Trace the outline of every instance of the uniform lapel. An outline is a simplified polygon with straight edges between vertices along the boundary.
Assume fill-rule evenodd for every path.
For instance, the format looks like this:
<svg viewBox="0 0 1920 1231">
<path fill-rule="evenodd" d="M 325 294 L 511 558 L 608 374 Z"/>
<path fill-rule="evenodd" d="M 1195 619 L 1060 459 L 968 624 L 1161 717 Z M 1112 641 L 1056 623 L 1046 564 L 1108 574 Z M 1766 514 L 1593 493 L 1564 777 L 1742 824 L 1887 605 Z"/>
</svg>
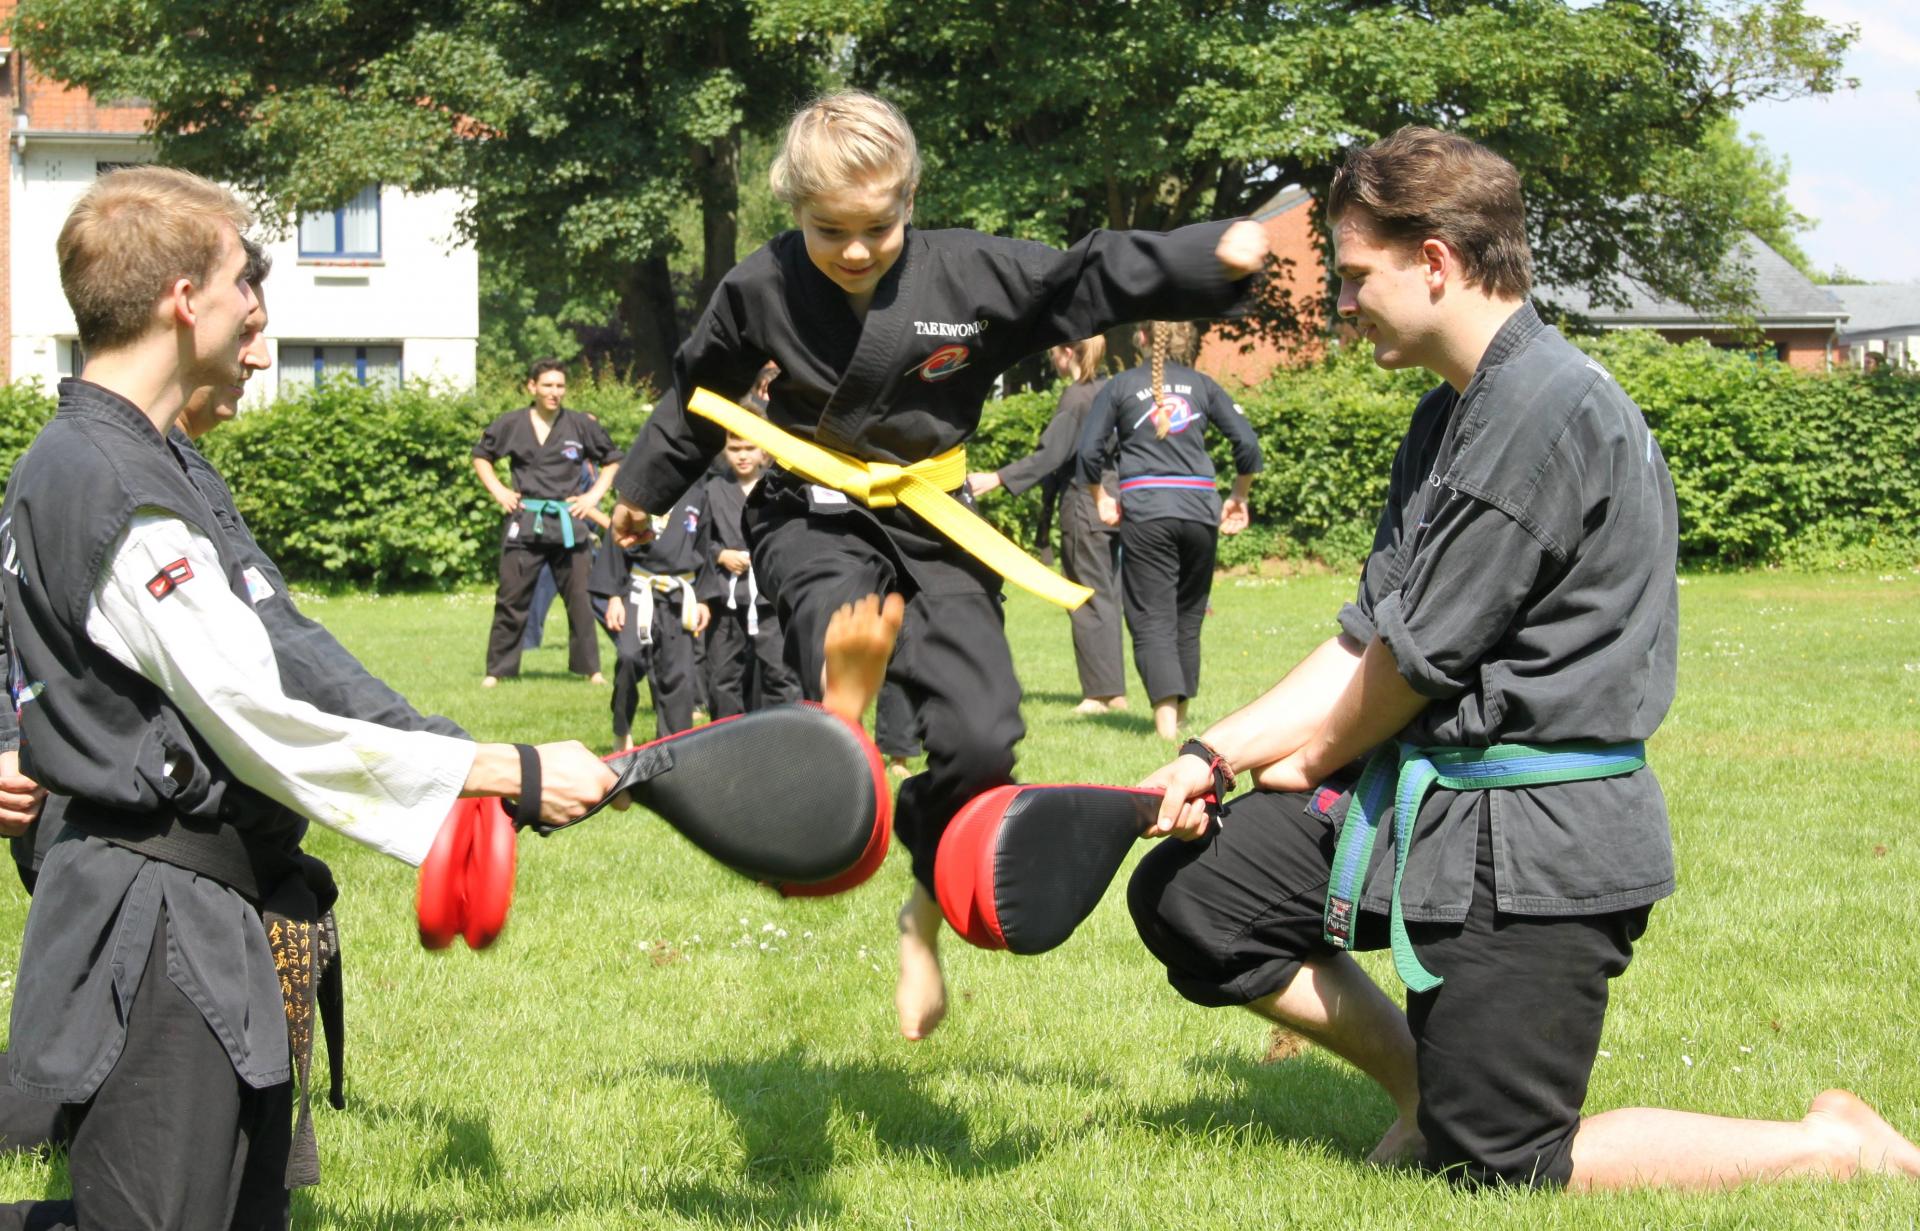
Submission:
<svg viewBox="0 0 1920 1231">
<path fill-rule="evenodd" d="M 874 416 L 903 351 L 912 317 L 912 305 L 919 281 L 918 271 L 927 264 L 918 234 L 909 227 L 899 259 L 879 285 L 867 312 L 853 356 L 823 411 L 815 438 L 823 446 L 859 456 L 857 445 L 863 426 Z"/>
</svg>

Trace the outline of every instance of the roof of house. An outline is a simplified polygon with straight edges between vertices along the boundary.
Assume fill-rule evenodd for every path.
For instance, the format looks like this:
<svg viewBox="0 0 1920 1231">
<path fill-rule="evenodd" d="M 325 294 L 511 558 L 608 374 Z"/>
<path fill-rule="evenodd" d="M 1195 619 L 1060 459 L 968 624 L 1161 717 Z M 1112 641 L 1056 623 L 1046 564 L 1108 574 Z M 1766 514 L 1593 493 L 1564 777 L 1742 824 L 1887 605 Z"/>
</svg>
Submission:
<svg viewBox="0 0 1920 1231">
<path fill-rule="evenodd" d="M 1814 325 L 1837 326 L 1848 317 L 1848 309 L 1841 301 L 1818 286 L 1756 236 L 1747 233 L 1731 249 L 1726 260 L 1743 264 L 1751 271 L 1755 305 L 1754 322 L 1762 326 Z M 1626 307 L 1597 306 L 1584 288 L 1536 287 L 1535 297 L 1604 327 L 1702 327 L 1726 323 L 1721 318 L 1661 297 L 1623 279 L 1617 284 L 1626 299 Z"/>
<path fill-rule="evenodd" d="M 1827 288 L 1846 308 L 1850 316 L 1840 335 L 1841 341 L 1886 333 L 1920 333 L 1920 283 L 1895 284 L 1837 284 Z"/>
</svg>

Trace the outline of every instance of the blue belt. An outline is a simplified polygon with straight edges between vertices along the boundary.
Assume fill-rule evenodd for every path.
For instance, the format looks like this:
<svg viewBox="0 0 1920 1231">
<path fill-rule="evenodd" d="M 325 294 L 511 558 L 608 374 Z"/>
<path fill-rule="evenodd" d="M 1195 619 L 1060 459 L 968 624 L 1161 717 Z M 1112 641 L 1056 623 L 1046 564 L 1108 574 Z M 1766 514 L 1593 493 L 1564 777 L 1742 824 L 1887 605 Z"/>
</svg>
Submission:
<svg viewBox="0 0 1920 1231">
<path fill-rule="evenodd" d="M 535 514 L 531 533 L 536 540 L 541 537 L 545 516 L 550 512 L 562 520 L 562 543 L 564 548 L 571 550 L 575 544 L 571 509 L 565 501 L 553 499 L 530 499 L 522 498 L 521 508 L 530 510 Z"/>
<path fill-rule="evenodd" d="M 1352 797 L 1331 867 L 1324 921 L 1324 938 L 1338 949 L 1352 948 L 1355 914 L 1389 790 L 1393 792 L 1395 864 L 1389 934 L 1396 972 L 1411 990 L 1424 993 L 1444 982 L 1423 967 L 1414 954 L 1402 911 L 1401 884 L 1415 820 L 1426 793 L 1437 784 L 1457 791 L 1518 787 L 1598 779 L 1634 772 L 1646 765 L 1643 741 L 1614 744 L 1566 743 L 1549 745 L 1501 744 L 1485 747 L 1419 747 L 1403 742 L 1381 747 L 1368 762 Z"/>
</svg>

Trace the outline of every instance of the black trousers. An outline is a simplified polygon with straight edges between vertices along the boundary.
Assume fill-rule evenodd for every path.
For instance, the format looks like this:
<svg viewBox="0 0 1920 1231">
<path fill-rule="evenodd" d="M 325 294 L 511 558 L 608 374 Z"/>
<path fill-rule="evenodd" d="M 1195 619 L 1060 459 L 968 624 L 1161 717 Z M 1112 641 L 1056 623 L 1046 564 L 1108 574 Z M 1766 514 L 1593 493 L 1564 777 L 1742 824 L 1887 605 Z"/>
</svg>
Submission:
<svg viewBox="0 0 1920 1231">
<path fill-rule="evenodd" d="M 1418 1125 L 1427 1142 L 1426 1166 L 1465 1182 L 1562 1185 L 1571 1173 L 1571 1150 L 1601 1034 L 1611 979 L 1624 972 L 1651 910 L 1647 906 L 1591 916 L 1526 917 L 1498 911 L 1491 841 L 1483 818 L 1471 907 L 1463 924 L 1409 922 L 1409 934 L 1421 963 L 1445 981 L 1432 991 L 1407 995 L 1407 1017 L 1416 1045 L 1420 1106 Z M 1323 910 L 1336 839 L 1330 822 L 1309 810 L 1306 795 L 1255 792 L 1231 800 L 1224 823 L 1196 842 L 1165 841 L 1141 860 L 1128 887 L 1129 906 L 1145 946 L 1166 966 L 1169 983 L 1186 998 L 1207 1006 L 1242 1005 L 1287 988 L 1305 960 L 1335 953 L 1322 937 Z M 1359 914 L 1355 948 L 1369 950 L 1388 947 L 1387 920 L 1377 913 Z"/>
<path fill-rule="evenodd" d="M 243 1082 L 198 1008 L 175 986 L 167 972 L 166 914 L 163 906 L 128 1022 L 125 1049 L 91 1101 L 68 1109 L 72 1126 L 69 1166 L 74 1195 L 70 1201 L 24 1202 L 0 1207 L 0 1231 L 164 1231 L 284 1231 L 290 1219 L 285 1170 L 291 1142 L 292 1083 L 256 1090 Z"/>
<path fill-rule="evenodd" d="M 721 600 L 711 604 L 713 615 L 705 638 L 713 719 L 746 713 L 750 704 L 755 708 L 797 701 L 803 696 L 800 683 L 784 661 L 784 639 L 777 616 L 770 612 L 761 616 L 758 635 L 749 635 L 746 607 L 729 610 Z"/>
<path fill-rule="evenodd" d="M 1201 629 L 1211 588 L 1218 533 L 1218 527 L 1181 519 L 1123 520 L 1121 524 L 1120 588 L 1126 621 L 1132 638 L 1136 666 L 1151 702 L 1194 697 L 1199 690 Z"/>
<path fill-rule="evenodd" d="M 923 750 L 911 701 L 900 685 L 889 680 L 882 688 L 876 700 L 873 729 L 875 746 L 886 756 L 906 759 L 920 756 Z"/>
<path fill-rule="evenodd" d="M 980 792 L 1011 781 L 1015 746 L 1026 732 L 1019 713 L 1021 691 L 1013 667 L 998 593 L 928 594 L 898 575 L 892 555 L 860 533 L 856 518 L 806 514 L 754 528 L 753 564 L 766 593 L 774 598 L 786 639 L 786 658 L 809 698 L 819 700 L 827 624 L 839 606 L 872 594 L 906 593 L 905 618 L 887 677 L 902 688 L 918 721 L 927 756 L 927 770 L 900 784 L 895 807 L 895 831 L 911 853 L 914 876 L 931 891 L 938 840 L 957 809 Z"/>
<path fill-rule="evenodd" d="M 508 545 L 501 550 L 494 617 L 487 652 L 486 674 L 502 678 L 517 675 L 534 592 L 543 565 L 550 567 L 567 611 L 569 626 L 569 671 L 588 676 L 600 670 L 599 648 L 594 630 L 596 622 L 588 590 L 591 555 L 586 542 L 577 542 L 573 550 L 556 545 Z"/>
<path fill-rule="evenodd" d="M 639 681 L 647 678 L 656 719 L 656 738 L 691 729 L 697 698 L 695 648 L 696 637 L 682 626 L 678 594 L 656 595 L 651 624 L 652 644 L 642 642 L 630 599 L 627 604 L 628 619 L 615 636 L 616 660 L 611 703 L 614 739 L 624 741 L 631 732 L 637 710 Z"/>
<path fill-rule="evenodd" d="M 1093 597 L 1071 613 L 1072 635 L 1076 664 L 1083 697 L 1114 697 L 1126 692 L 1118 586 L 1112 548 L 1116 536 L 1099 523 L 1093 501 L 1082 486 L 1075 484 L 1063 491 L 1060 502 L 1061 564 L 1065 577 L 1093 589 Z"/>
<path fill-rule="evenodd" d="M 9 1061 L 5 1052 L 0 1052 L 0 1152 L 28 1151 L 65 1144 L 67 1137 L 66 1109 L 61 1105 L 31 1098 L 19 1092 L 11 1085 Z"/>
</svg>

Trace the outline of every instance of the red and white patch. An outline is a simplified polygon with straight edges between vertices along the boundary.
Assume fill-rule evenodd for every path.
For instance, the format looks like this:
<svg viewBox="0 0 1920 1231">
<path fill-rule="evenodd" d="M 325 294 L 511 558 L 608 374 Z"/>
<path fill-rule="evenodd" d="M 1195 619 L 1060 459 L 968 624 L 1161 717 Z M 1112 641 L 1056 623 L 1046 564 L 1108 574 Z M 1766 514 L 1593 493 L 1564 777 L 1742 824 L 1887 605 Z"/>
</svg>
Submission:
<svg viewBox="0 0 1920 1231">
<path fill-rule="evenodd" d="M 146 584 L 147 591 L 157 600 L 163 599 L 181 585 L 193 577 L 193 573 L 187 558 L 182 558 L 162 567 Z"/>
<path fill-rule="evenodd" d="M 970 347 L 957 343 L 943 346 L 937 349 L 923 362 L 909 371 L 913 374 L 917 374 L 923 381 L 932 382 L 943 380 L 967 366 L 970 359 Z"/>
</svg>

